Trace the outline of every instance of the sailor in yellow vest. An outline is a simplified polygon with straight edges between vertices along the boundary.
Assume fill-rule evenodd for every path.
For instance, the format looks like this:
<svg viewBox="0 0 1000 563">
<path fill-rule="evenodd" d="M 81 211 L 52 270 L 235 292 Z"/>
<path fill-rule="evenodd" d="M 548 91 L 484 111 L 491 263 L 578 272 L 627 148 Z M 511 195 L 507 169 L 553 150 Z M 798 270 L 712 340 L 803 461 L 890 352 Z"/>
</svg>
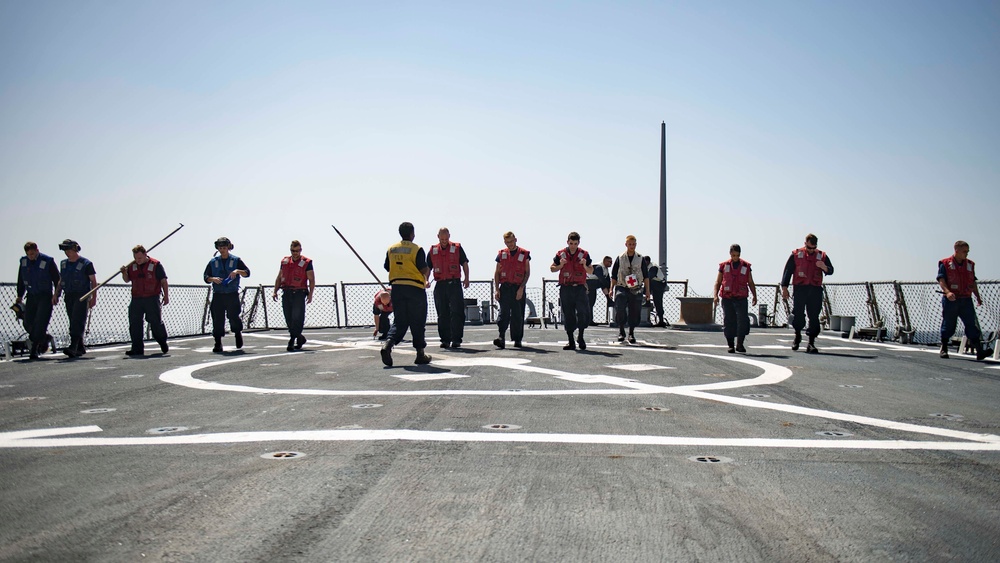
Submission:
<svg viewBox="0 0 1000 563">
<path fill-rule="evenodd" d="M 393 346 L 402 341 L 408 329 L 412 332 L 412 343 L 417 352 L 415 364 L 429 364 L 432 357 L 426 354 L 425 328 L 427 315 L 426 281 L 429 274 L 425 251 L 413 242 L 415 234 L 414 227 L 411 223 L 405 222 L 399 225 L 399 233 L 402 240 L 388 248 L 384 265 L 385 270 L 389 273 L 389 281 L 391 285 L 391 302 L 394 315 L 393 325 L 381 350 L 381 360 L 387 366 L 394 365 L 391 354 Z"/>
</svg>

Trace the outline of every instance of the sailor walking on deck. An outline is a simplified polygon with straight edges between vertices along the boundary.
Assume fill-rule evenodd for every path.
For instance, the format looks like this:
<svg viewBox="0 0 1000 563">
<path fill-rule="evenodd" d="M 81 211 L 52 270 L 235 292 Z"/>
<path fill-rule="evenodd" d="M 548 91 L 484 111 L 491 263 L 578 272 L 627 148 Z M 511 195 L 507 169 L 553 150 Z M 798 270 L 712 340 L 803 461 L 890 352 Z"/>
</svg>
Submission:
<svg viewBox="0 0 1000 563">
<path fill-rule="evenodd" d="M 425 333 L 427 310 L 427 298 L 426 294 L 427 278 L 430 272 L 424 250 L 414 243 L 415 232 L 413 224 L 405 221 L 398 228 L 401 241 L 390 246 L 387 251 L 384 266 L 389 275 L 391 287 L 391 300 L 394 316 L 393 323 L 380 352 L 383 365 L 392 366 L 393 361 L 391 353 L 394 346 L 402 341 L 407 331 L 411 330 L 413 346 L 417 353 L 415 364 L 427 364 L 431 362 L 431 356 L 425 353 L 426 344 Z"/>
<path fill-rule="evenodd" d="M 748 312 L 748 295 L 753 294 L 752 306 L 757 306 L 757 291 L 752 275 L 751 264 L 741 259 L 741 248 L 739 244 L 732 244 L 729 251 L 730 259 L 720 263 L 713 291 L 714 304 L 718 305 L 721 297 L 724 316 L 724 334 L 727 341 L 728 353 L 747 353 L 744 344 L 746 335 L 750 333 L 750 326 Z"/>
<path fill-rule="evenodd" d="M 301 244 L 297 239 L 290 242 L 290 255 L 282 259 L 274 285 L 273 300 L 278 300 L 278 290 L 282 289 L 282 307 L 287 329 L 291 335 L 286 348 L 287 351 L 300 350 L 307 340 L 303 335 L 306 304 L 311 303 L 315 289 L 315 280 L 312 260 L 301 254 L 302 248 Z"/>
<path fill-rule="evenodd" d="M 976 351 L 977 360 L 982 360 L 993 354 L 993 350 L 982 342 L 982 335 L 972 298 L 974 296 L 979 307 L 983 304 L 978 288 L 974 262 L 968 259 L 970 247 L 967 242 L 960 240 L 954 243 L 954 254 L 939 261 L 937 279 L 943 294 L 942 301 L 941 348 L 939 354 L 941 358 L 948 358 L 948 345 L 957 328 L 957 322 L 960 317 L 965 329 L 965 335 Z"/>
<path fill-rule="evenodd" d="M 821 329 L 819 318 L 823 300 L 823 278 L 833 274 L 834 270 L 828 255 L 817 248 L 818 238 L 815 234 L 807 234 L 804 246 L 792 252 L 785 265 L 781 283 L 782 299 L 787 300 L 789 296 L 788 289 L 789 282 L 794 286 L 793 309 L 793 318 L 792 323 L 795 333 L 792 350 L 798 350 L 802 339 L 801 331 L 805 325 L 805 314 L 808 314 L 809 322 L 807 334 L 809 338 L 806 353 L 819 353 L 814 342 Z"/>
<path fill-rule="evenodd" d="M 497 321 L 499 337 L 492 342 L 499 349 L 505 348 L 506 331 L 509 325 L 511 338 L 515 348 L 521 348 L 524 330 L 524 317 L 526 304 L 525 295 L 526 283 L 530 276 L 530 252 L 518 246 L 514 232 L 507 231 L 503 236 L 505 247 L 498 252 L 494 277 L 496 289 L 495 296 L 499 302 L 499 313 Z"/>
<path fill-rule="evenodd" d="M 588 300 L 591 312 L 589 326 L 596 326 L 594 310 L 599 294 L 603 294 L 606 298 L 601 302 L 606 314 L 611 304 L 609 295 L 611 258 L 606 256 L 601 264 L 594 264 L 592 273 L 587 275 Z"/>
<path fill-rule="evenodd" d="M 20 260 L 17 280 L 16 299 L 14 307 L 22 311 L 24 327 L 30 341 L 29 359 L 37 359 L 47 348 L 49 339 L 47 332 L 53 309 L 58 302 L 58 296 L 53 291 L 60 278 L 59 270 L 52 257 L 40 252 L 36 243 L 28 240 L 24 245 L 25 255 Z M 26 302 L 21 303 L 26 293 Z"/>
<path fill-rule="evenodd" d="M 438 233 L 439 243 L 432 246 L 427 256 L 427 265 L 433 272 L 435 286 L 433 294 L 437 317 L 441 348 L 459 348 L 463 340 L 465 317 L 464 289 L 469 287 L 469 272 L 468 259 L 464 249 L 459 243 L 450 241 L 450 230 L 443 226 Z"/>
<path fill-rule="evenodd" d="M 132 298 L 128 309 L 129 327 L 131 348 L 124 353 L 128 356 L 144 356 L 144 321 L 149 324 L 153 337 L 159 345 L 162 353 L 166 354 L 169 350 L 167 341 L 168 335 L 162 319 L 161 305 L 169 304 L 169 284 L 163 265 L 157 260 L 148 256 L 146 248 L 142 245 L 136 245 L 132 250 L 134 260 L 130 265 L 122 266 L 120 270 L 124 281 L 131 284 L 131 292 Z M 162 292 L 162 301 L 159 299 Z"/>
<path fill-rule="evenodd" d="M 647 255 L 646 258 L 650 283 L 650 288 L 652 296 L 652 302 L 659 320 L 655 326 L 661 328 L 665 328 L 671 325 L 666 321 L 663 299 L 665 294 L 668 289 L 665 274 L 658 265 L 651 263 L 651 258 Z"/>
<path fill-rule="evenodd" d="M 241 305 L 239 297 L 240 277 L 250 277 L 250 271 L 241 258 L 231 253 L 235 245 L 226 237 L 221 237 L 215 241 L 215 246 L 219 254 L 208 263 L 203 276 L 206 283 L 212 284 L 213 295 L 210 309 L 213 325 L 213 335 L 215 344 L 212 352 L 219 353 L 223 352 L 222 339 L 225 334 L 225 320 L 228 316 L 230 327 L 234 334 L 235 342 L 238 349 L 243 347 L 241 311 Z"/>
<path fill-rule="evenodd" d="M 628 342 L 632 344 L 636 343 L 634 332 L 635 327 L 639 325 L 644 298 L 647 303 L 650 299 L 650 283 L 647 266 L 648 262 L 642 255 L 636 252 L 637 240 L 635 236 L 629 234 L 625 240 L 626 251 L 615 259 L 611 272 L 610 290 L 614 296 L 615 312 L 615 322 L 619 330 L 618 343 L 626 340 L 625 326 L 627 321 L 628 329 Z"/>
<path fill-rule="evenodd" d="M 586 349 L 584 334 L 585 328 L 589 325 L 591 314 L 586 283 L 587 275 L 593 272 L 592 260 L 588 252 L 579 247 L 580 235 L 575 231 L 569 233 L 566 247 L 557 252 L 550 267 L 550 272 L 559 272 L 558 281 L 560 288 L 560 304 L 564 322 L 564 327 L 568 336 L 568 344 L 562 348 L 565 350 Z M 578 332 L 574 343 L 574 331 Z"/>
<path fill-rule="evenodd" d="M 93 291 L 89 299 L 81 302 L 80 298 L 98 286 L 95 269 L 92 262 L 79 254 L 81 247 L 75 240 L 66 239 L 58 246 L 67 256 L 60 264 L 60 279 L 56 288 L 56 299 L 62 293 L 69 323 L 70 343 L 62 352 L 72 358 L 82 356 L 86 351 L 83 343 L 88 311 L 96 305 L 97 292 Z"/>
</svg>

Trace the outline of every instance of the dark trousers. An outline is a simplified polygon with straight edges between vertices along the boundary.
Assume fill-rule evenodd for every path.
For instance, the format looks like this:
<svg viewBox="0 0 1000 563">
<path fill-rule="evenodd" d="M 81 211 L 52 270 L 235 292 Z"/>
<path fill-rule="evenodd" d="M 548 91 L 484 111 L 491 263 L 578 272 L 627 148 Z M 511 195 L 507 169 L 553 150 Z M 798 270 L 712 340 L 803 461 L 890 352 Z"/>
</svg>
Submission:
<svg viewBox="0 0 1000 563">
<path fill-rule="evenodd" d="M 978 321 L 972 297 L 956 298 L 955 302 L 942 297 L 942 309 L 941 342 L 947 344 L 956 331 L 958 318 L 962 319 L 967 339 L 974 345 L 980 344 L 982 333 Z"/>
<path fill-rule="evenodd" d="M 228 317 L 230 327 L 233 332 L 242 332 L 243 326 L 240 316 L 241 310 L 240 298 L 238 292 L 231 293 L 213 293 L 212 301 L 210 306 L 210 310 L 213 323 L 213 329 L 212 333 L 214 337 L 221 337 L 225 335 L 225 318 Z"/>
<path fill-rule="evenodd" d="M 627 323 L 629 328 L 629 332 L 632 333 L 635 327 L 639 325 L 643 298 L 643 293 L 634 293 L 626 289 L 615 287 L 615 322 L 618 327 L 620 332 L 624 332 L 627 313 Z"/>
<path fill-rule="evenodd" d="M 308 290 L 304 289 L 286 289 L 282 288 L 282 307 L 287 328 L 291 337 L 296 338 L 301 336 L 304 326 L 305 309 Z"/>
<path fill-rule="evenodd" d="M 793 292 L 793 319 L 792 326 L 797 333 L 801 332 L 806 323 L 806 314 L 808 314 L 809 323 L 807 333 L 810 339 L 814 339 L 820 332 L 820 326 L 819 317 L 822 306 L 823 290 L 822 286 L 796 285 Z"/>
<path fill-rule="evenodd" d="M 740 298 L 722 298 L 721 302 L 724 314 L 724 334 L 727 341 L 731 342 L 735 338 L 743 339 L 750 332 L 750 328 L 748 312 L 748 297 Z"/>
<path fill-rule="evenodd" d="M 594 307 L 596 303 L 598 295 L 601 291 L 601 280 L 587 280 L 589 306 L 591 313 L 591 319 L 594 319 Z"/>
<path fill-rule="evenodd" d="M 36 347 L 47 340 L 46 335 L 48 326 L 53 311 L 52 298 L 52 294 L 32 294 L 28 293 L 26 297 L 23 324 L 29 339 Z"/>
<path fill-rule="evenodd" d="M 585 285 L 562 285 L 560 288 L 560 302 L 563 315 L 563 320 L 566 332 L 571 335 L 575 330 L 579 329 L 579 335 L 582 337 L 584 330 L 589 324 L 591 316 L 591 311 L 587 294 L 587 289 Z"/>
<path fill-rule="evenodd" d="M 511 338 L 514 342 L 520 342 L 523 338 L 526 301 L 524 294 L 520 300 L 515 299 L 519 288 L 519 284 L 507 283 L 501 283 L 499 290 L 500 295 L 499 302 L 499 315 L 497 321 L 500 339 L 504 339 L 509 326 Z"/>
<path fill-rule="evenodd" d="M 129 330 L 132 350 L 140 352 L 144 351 L 144 320 L 149 323 L 153 337 L 159 344 L 165 342 L 167 338 L 167 331 L 162 321 L 159 295 L 149 297 L 133 297 L 128 309 L 129 321 Z"/>
<path fill-rule="evenodd" d="M 69 322 L 70 344 L 70 348 L 75 348 L 83 345 L 83 339 L 89 307 L 89 298 L 83 302 L 79 300 L 86 292 L 81 292 L 77 293 L 64 293 L 64 302 Z"/>
<path fill-rule="evenodd" d="M 665 322 L 665 317 L 663 299 L 666 289 L 666 284 L 650 280 L 650 286 L 652 299 L 657 315 L 661 322 Z"/>
<path fill-rule="evenodd" d="M 379 312 L 378 321 L 378 330 L 380 338 L 387 338 L 388 333 L 390 329 L 391 324 L 389 319 L 390 313 L 383 312 Z"/>
<path fill-rule="evenodd" d="M 463 288 L 460 280 L 435 281 L 434 296 L 435 307 L 437 312 L 438 334 L 443 343 L 461 343 L 464 335 L 465 311 Z"/>
<path fill-rule="evenodd" d="M 393 284 L 391 292 L 391 300 L 394 317 L 393 324 L 388 333 L 388 340 L 394 344 L 399 344 L 403 339 L 408 329 L 411 330 L 413 347 L 418 350 L 423 350 L 426 346 L 425 331 L 427 312 L 427 298 L 425 290 L 414 286 L 399 284 Z"/>
</svg>

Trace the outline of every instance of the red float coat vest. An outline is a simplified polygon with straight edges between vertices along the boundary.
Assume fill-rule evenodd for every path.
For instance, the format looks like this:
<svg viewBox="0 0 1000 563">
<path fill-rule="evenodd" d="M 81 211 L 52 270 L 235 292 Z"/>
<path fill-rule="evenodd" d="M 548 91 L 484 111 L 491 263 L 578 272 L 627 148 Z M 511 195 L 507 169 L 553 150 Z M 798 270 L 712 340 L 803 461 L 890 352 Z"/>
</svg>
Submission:
<svg viewBox="0 0 1000 563">
<path fill-rule="evenodd" d="M 461 279 L 460 256 L 460 244 L 455 242 L 450 242 L 448 249 L 442 249 L 440 243 L 431 247 L 431 262 L 433 266 L 433 274 L 435 281 L 457 279 Z"/>
<path fill-rule="evenodd" d="M 793 252 L 795 263 L 795 271 L 793 276 L 792 285 L 803 285 L 822 286 L 823 272 L 817 267 L 817 263 L 824 261 L 825 255 L 824 251 L 816 250 L 815 254 L 808 254 L 806 248 L 802 247 Z"/>
<path fill-rule="evenodd" d="M 307 269 L 312 260 L 304 256 L 300 255 L 300 260 L 296 262 L 289 256 L 284 257 L 281 262 L 281 282 L 280 287 L 290 289 L 307 289 Z"/>
<path fill-rule="evenodd" d="M 383 304 L 380 298 L 384 294 L 388 294 L 385 290 L 377 292 L 375 296 L 374 303 L 375 308 L 376 308 L 383 313 L 389 313 L 393 312 L 391 298 L 389 304 Z"/>
<path fill-rule="evenodd" d="M 956 261 L 954 256 L 950 256 L 940 261 L 944 266 L 946 283 L 951 292 L 962 298 L 972 297 L 972 292 L 975 280 L 975 274 L 974 270 L 975 264 L 972 260 L 966 259 L 964 263 L 960 264 Z"/>
<path fill-rule="evenodd" d="M 587 273 L 584 265 L 579 262 L 581 257 L 586 261 L 589 257 L 589 253 L 578 247 L 576 255 L 570 254 L 568 246 L 559 252 L 560 261 L 566 265 L 560 270 L 558 281 L 559 285 L 585 285 Z"/>
<path fill-rule="evenodd" d="M 159 263 L 156 259 L 148 258 L 148 262 L 140 266 L 134 262 L 128 270 L 128 277 L 131 283 L 131 292 L 133 297 L 154 297 L 159 295 L 161 291 L 161 283 L 156 277 L 156 268 Z"/>
<path fill-rule="evenodd" d="M 733 263 L 730 259 L 720 264 L 720 270 L 723 275 L 720 293 L 723 298 L 746 298 L 749 294 L 748 282 L 751 269 L 750 263 L 740 259 L 736 267 L 733 267 Z"/>
<path fill-rule="evenodd" d="M 526 250 L 520 247 L 516 247 L 514 251 L 510 251 L 505 247 L 498 252 L 498 262 L 500 266 L 500 283 L 511 283 L 519 285 L 524 284 L 526 270 L 526 266 L 530 253 Z"/>
</svg>

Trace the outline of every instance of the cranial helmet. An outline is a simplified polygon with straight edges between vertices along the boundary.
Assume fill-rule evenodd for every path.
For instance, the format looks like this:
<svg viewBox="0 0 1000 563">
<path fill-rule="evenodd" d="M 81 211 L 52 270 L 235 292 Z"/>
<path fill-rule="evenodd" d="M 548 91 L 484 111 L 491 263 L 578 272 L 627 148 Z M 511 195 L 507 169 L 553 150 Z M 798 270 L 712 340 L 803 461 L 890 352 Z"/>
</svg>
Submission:
<svg viewBox="0 0 1000 563">
<path fill-rule="evenodd" d="M 214 244 L 217 249 L 224 247 L 228 247 L 231 251 L 234 247 L 233 243 L 226 237 L 221 237 L 216 240 Z"/>
<path fill-rule="evenodd" d="M 59 244 L 58 248 L 63 251 L 68 250 L 74 250 L 78 252 L 82 249 L 76 241 L 67 238 Z"/>
</svg>

